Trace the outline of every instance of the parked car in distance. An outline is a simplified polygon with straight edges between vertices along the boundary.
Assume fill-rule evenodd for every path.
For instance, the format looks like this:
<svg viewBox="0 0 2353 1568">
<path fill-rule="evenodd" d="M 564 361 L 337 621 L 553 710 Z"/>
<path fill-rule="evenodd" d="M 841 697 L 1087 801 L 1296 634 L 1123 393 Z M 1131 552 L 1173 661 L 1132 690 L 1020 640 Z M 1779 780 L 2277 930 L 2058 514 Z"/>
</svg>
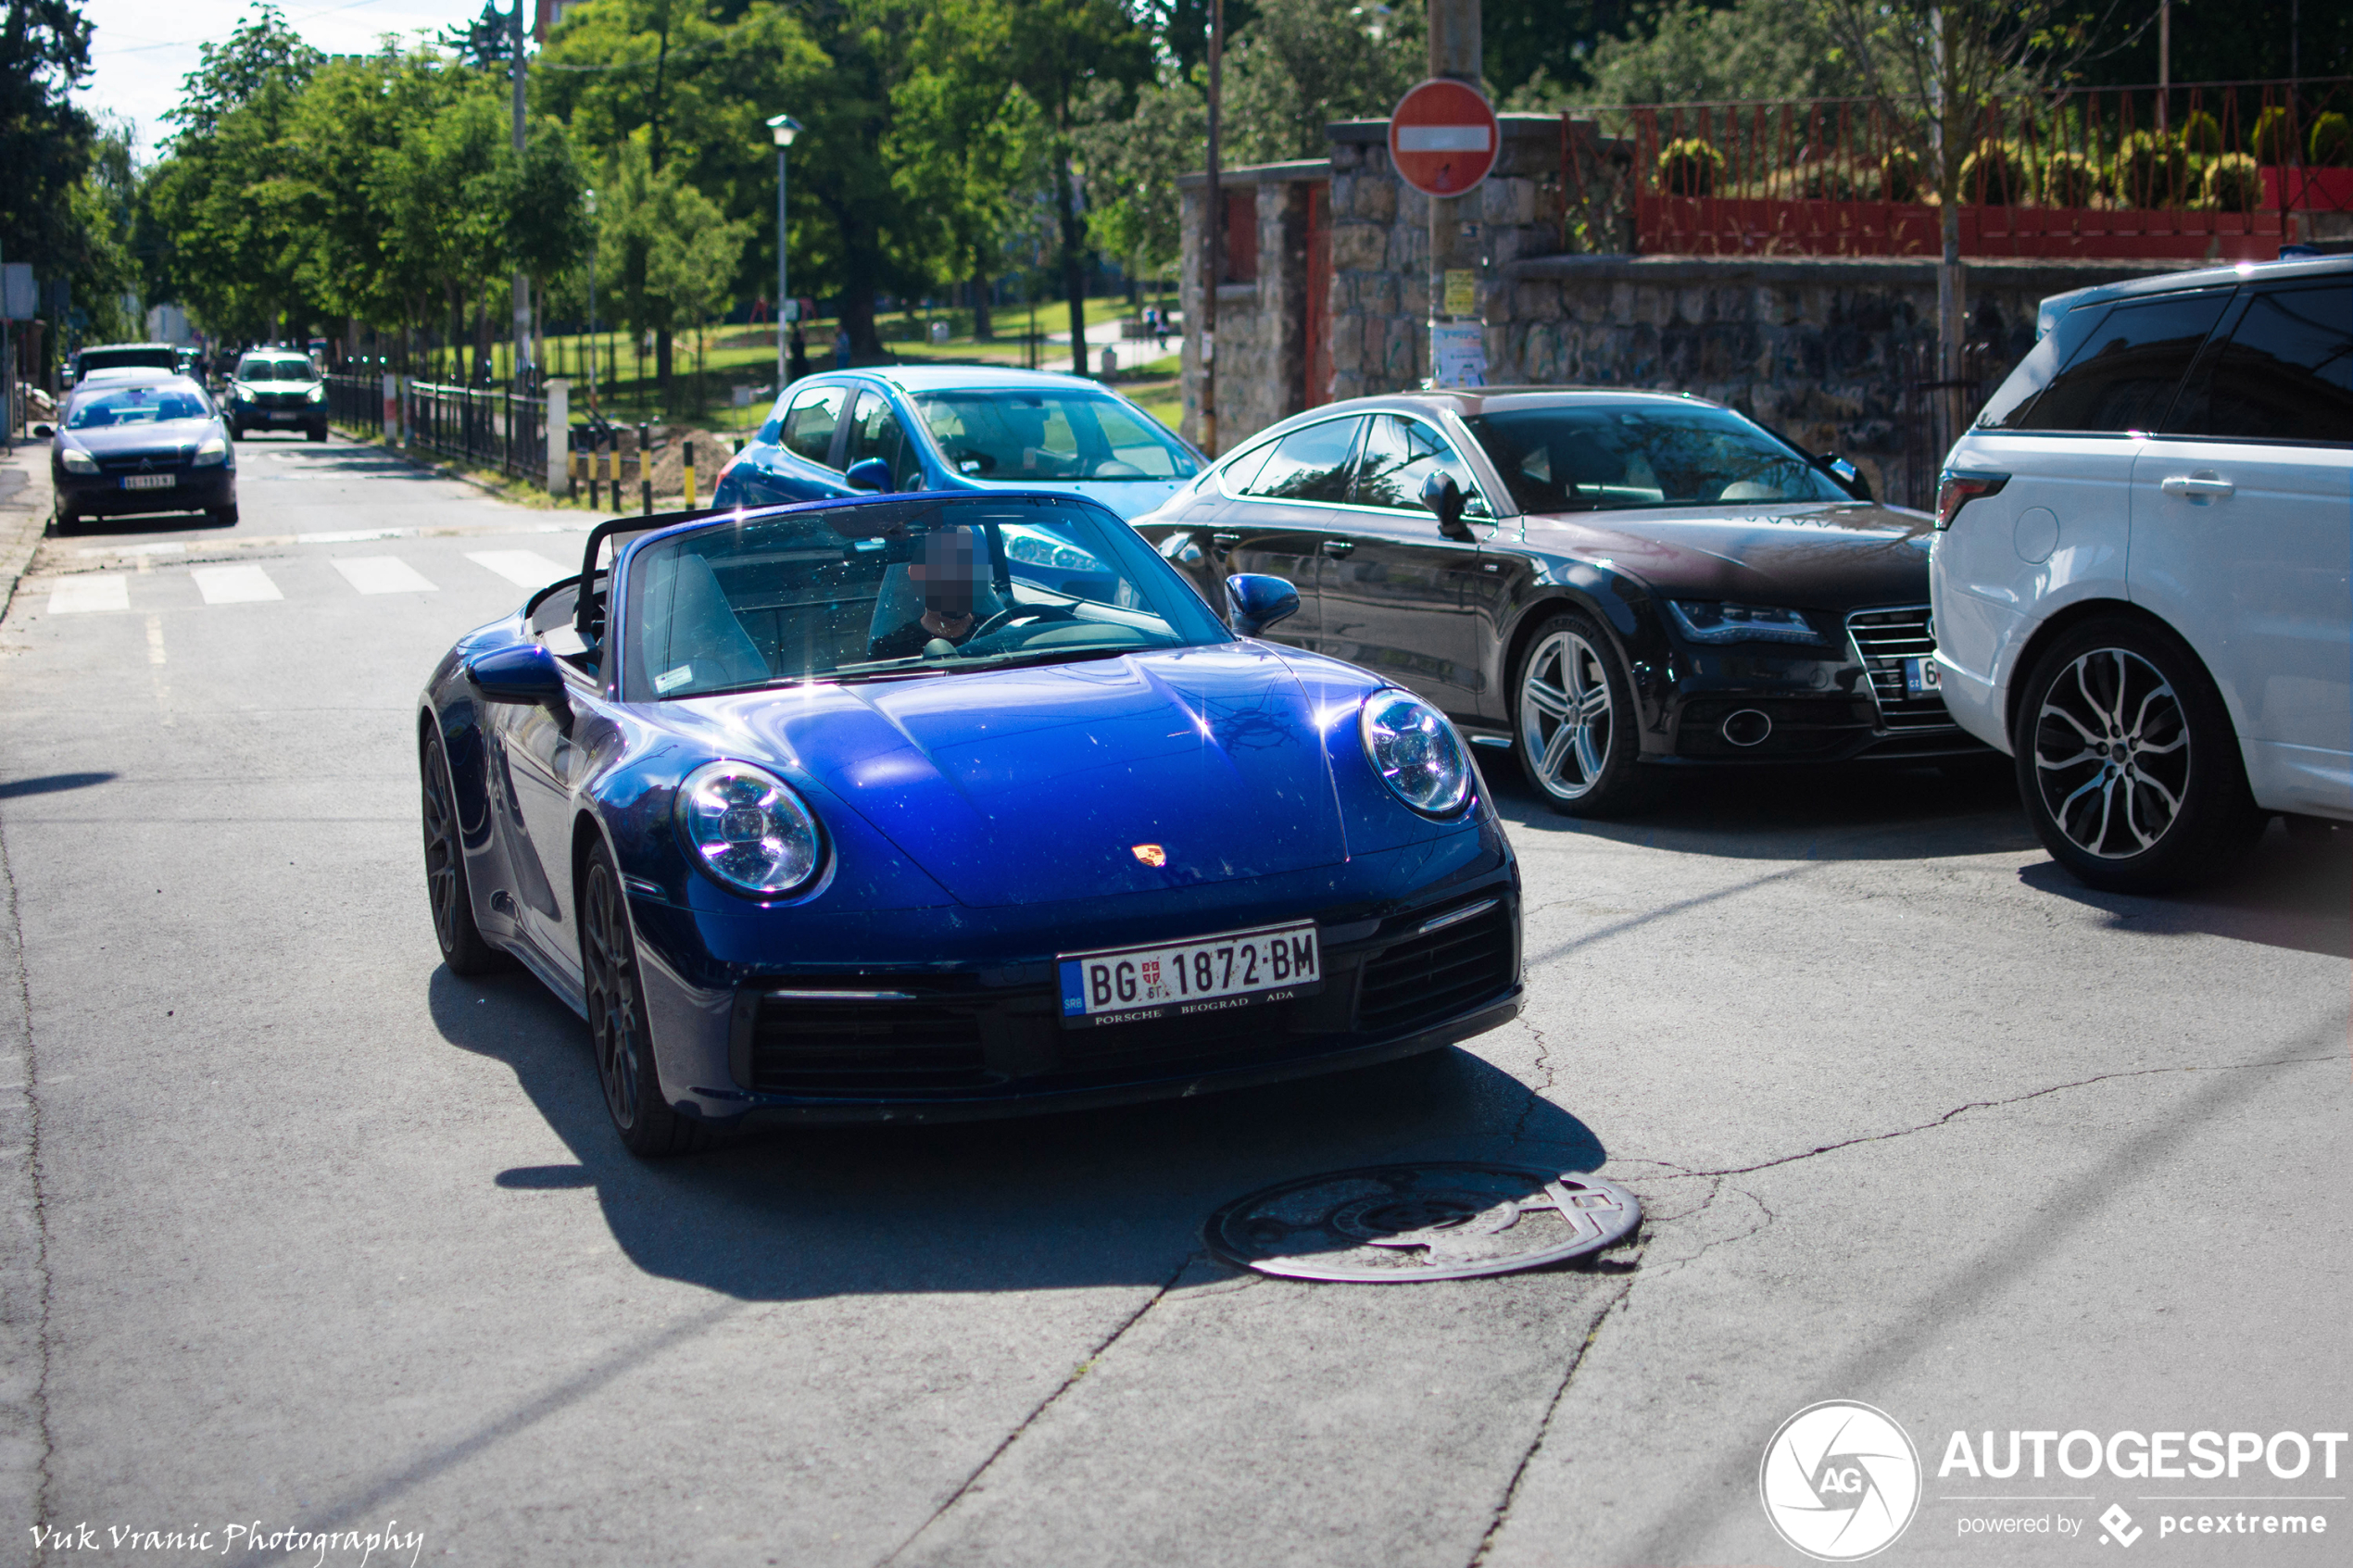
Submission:
<svg viewBox="0 0 2353 1568">
<path fill-rule="evenodd" d="M 232 437 L 241 440 L 253 429 L 300 429 L 311 442 L 325 442 L 329 431 L 325 384 L 318 368 L 306 353 L 290 349 L 254 349 L 242 355 L 231 375 L 224 402 Z"/>
<path fill-rule="evenodd" d="M 917 1121 L 1072 1108 L 1274 1082 L 1428 1051 L 1504 1024 L 1520 1007 L 1518 868 L 1463 746 L 1434 709 L 1374 674 L 1253 637 L 1297 602 L 1285 583 L 1235 579 L 1226 623 L 1113 512 L 1082 495 L 962 492 L 609 521 L 587 538 L 582 571 L 457 642 L 433 672 L 416 714 L 430 907 L 445 961 L 461 975 L 515 958 L 585 1018 L 614 1130 L 635 1153 L 671 1154 L 751 1113 L 803 1122 Z"/>
<path fill-rule="evenodd" d="M 1952 449 L 1941 481 L 1932 577 L 1940 672 L 1953 713 L 1969 732 L 2012 754 L 2028 813 L 2051 856 L 2089 884 L 2112 890 L 2154 891 L 2212 871 L 2279 813 L 2295 824 L 2353 821 L 2353 258 L 2236 265 L 2057 295 L 2042 303 L 2036 345 Z"/>
<path fill-rule="evenodd" d="M 877 491 L 1053 491 L 1088 496 L 1128 519 L 1154 508 L 1200 470 L 1201 454 L 1132 402 L 1086 377 L 992 367 L 909 364 L 813 375 L 791 383 L 749 444 L 724 468 L 713 497 L 719 507 L 776 504 Z"/>
<path fill-rule="evenodd" d="M 173 371 L 180 370 L 182 350 L 171 345 L 160 343 L 94 345 L 75 351 L 61 378 L 67 387 L 77 385 L 90 371 L 104 369 L 148 369 Z"/>
<path fill-rule="evenodd" d="M 195 380 L 165 371 L 109 370 L 73 390 L 60 411 L 51 453 L 55 526 L 69 529 L 86 517 L 167 512 L 206 512 L 218 526 L 236 522 L 235 465 L 227 427 L 208 394 Z"/>
<path fill-rule="evenodd" d="M 1514 750 L 1530 780 L 1555 809 L 1582 816 L 1620 812 L 1644 798 L 1649 766 L 1919 760 L 1986 755 L 1944 712 L 1929 658 L 1927 515 L 1871 503 L 1848 464 L 1807 454 L 1728 408 L 1686 395 L 1613 390 L 1498 388 L 1371 397 L 1318 408 L 1255 434 L 1136 526 L 1214 596 L 1228 573 L 1278 575 L 1298 586 L 1303 608 L 1270 635 L 1380 671 L 1441 707 L 1478 745 Z"/>
</svg>

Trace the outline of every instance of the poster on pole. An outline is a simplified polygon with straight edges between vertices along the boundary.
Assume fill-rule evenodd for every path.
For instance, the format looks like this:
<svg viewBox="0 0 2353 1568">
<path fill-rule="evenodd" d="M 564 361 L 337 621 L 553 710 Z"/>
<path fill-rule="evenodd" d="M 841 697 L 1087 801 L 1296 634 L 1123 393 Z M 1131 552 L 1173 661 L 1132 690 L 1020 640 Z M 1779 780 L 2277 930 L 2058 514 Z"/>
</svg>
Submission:
<svg viewBox="0 0 2353 1568">
<path fill-rule="evenodd" d="M 1484 345 L 1484 326 L 1475 322 L 1436 322 L 1431 325 L 1432 389 L 1481 387 L 1486 384 L 1487 364 Z"/>
</svg>

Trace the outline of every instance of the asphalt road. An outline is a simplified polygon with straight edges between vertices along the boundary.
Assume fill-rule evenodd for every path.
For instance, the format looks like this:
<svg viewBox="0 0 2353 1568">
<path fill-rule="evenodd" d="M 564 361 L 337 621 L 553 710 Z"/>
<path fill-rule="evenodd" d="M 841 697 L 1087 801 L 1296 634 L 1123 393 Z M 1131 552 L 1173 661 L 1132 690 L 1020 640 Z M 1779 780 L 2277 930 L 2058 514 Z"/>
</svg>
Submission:
<svg viewBox="0 0 2353 1568">
<path fill-rule="evenodd" d="M 1425 1062 L 1174 1105 L 934 1131 L 774 1132 L 663 1166 L 633 1162 L 608 1132 L 581 1023 L 527 977 L 461 982 L 438 964 L 421 872 L 410 711 L 424 673 L 454 634 L 517 603 L 518 578 L 573 558 L 585 514 L 524 510 L 343 443 L 250 442 L 236 531 L 149 523 L 45 542 L 0 626 L 0 1539 L 16 1559 L 75 1559 L 34 1525 L 149 1563 L 244 1558 L 242 1528 L 421 1532 L 415 1560 L 510 1563 L 1495 1565 L 1797 1563 L 1759 1504 L 1758 1461 L 1782 1421 L 1816 1400 L 1865 1400 L 1908 1432 L 1925 1471 L 1920 1504 L 1886 1563 L 2345 1562 L 2353 1444 L 2296 1478 L 1972 1478 L 1948 1462 L 1953 1432 L 2322 1432 L 2353 1429 L 2352 1296 L 2353 1085 L 2347 1045 L 2353 849 L 2271 834 L 2240 876 L 2195 897 L 2157 900 L 2089 895 L 2040 855 L 2002 780 L 1910 772 L 1676 780 L 1638 821 L 1580 827 L 1496 781 L 1527 872 L 1529 1005 L 1521 1022 Z M 1227 1198 L 1296 1173 L 1406 1158 L 1487 1156 L 1601 1171 L 1644 1198 L 1640 1241 L 1585 1267 L 1469 1282 L 1352 1287 L 1239 1277 L 1202 1258 L 1196 1229 Z M 2159 1520 L 2186 1511 L 2321 1515 L 2327 1535 L 2182 1537 Z M 109 1547 L 108 1528 L 209 1533 L 205 1551 Z M 1966 1522 L 2015 1517 L 2050 1534 L 1964 1535 Z M 2108 1506 L 2131 1512 L 2133 1548 L 2103 1544 Z M 343 1546 L 269 1559 L 359 1563 Z"/>
</svg>

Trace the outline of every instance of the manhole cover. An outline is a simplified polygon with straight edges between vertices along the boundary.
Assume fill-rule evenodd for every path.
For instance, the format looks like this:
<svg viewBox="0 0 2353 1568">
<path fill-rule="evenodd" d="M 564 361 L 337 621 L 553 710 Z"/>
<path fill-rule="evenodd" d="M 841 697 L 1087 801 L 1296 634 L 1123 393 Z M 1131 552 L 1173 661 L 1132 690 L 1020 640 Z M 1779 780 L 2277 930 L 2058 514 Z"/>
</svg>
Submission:
<svg viewBox="0 0 2353 1568">
<path fill-rule="evenodd" d="M 1631 1234 L 1641 1216 L 1634 1195 L 1601 1178 L 1531 1168 L 1465 1162 L 1433 1162 L 1364 1168 L 1302 1178 L 1258 1191 L 1224 1207 L 1210 1218 L 1202 1234 L 1213 1251 L 1228 1261 L 1269 1274 L 1331 1281 L 1377 1282 L 1457 1278 L 1524 1270 L 1598 1250 Z"/>
</svg>

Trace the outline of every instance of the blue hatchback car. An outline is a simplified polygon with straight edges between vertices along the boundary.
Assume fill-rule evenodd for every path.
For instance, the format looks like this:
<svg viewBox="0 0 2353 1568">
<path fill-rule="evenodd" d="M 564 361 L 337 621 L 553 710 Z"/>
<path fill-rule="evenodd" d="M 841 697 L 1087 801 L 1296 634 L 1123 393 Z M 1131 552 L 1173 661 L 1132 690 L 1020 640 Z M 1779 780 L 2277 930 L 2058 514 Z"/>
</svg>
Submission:
<svg viewBox="0 0 2353 1568">
<path fill-rule="evenodd" d="M 446 962 L 461 974 L 517 960 L 586 1018 L 610 1119 L 632 1151 L 666 1155 L 755 1111 L 805 1121 L 917 1120 L 1088 1105 L 1268 1082 L 1427 1051 L 1501 1025 L 1520 1007 L 1518 868 L 1458 734 L 1428 703 L 1360 669 L 1253 637 L 1298 602 L 1276 578 L 1227 579 L 1229 630 L 1190 583 L 1101 504 L 1070 495 L 918 495 L 602 524 L 590 537 L 583 571 L 458 642 L 433 673 L 417 714 L 432 917 Z"/>
<path fill-rule="evenodd" d="M 1201 454 L 1137 405 L 1084 377 L 982 366 L 910 364 L 819 374 L 788 386 L 749 444 L 724 469 L 712 503 L 724 508 L 840 497 L 862 491 L 1051 491 L 1088 496 L 1129 520 L 1158 508 L 1204 466 Z"/>
</svg>

